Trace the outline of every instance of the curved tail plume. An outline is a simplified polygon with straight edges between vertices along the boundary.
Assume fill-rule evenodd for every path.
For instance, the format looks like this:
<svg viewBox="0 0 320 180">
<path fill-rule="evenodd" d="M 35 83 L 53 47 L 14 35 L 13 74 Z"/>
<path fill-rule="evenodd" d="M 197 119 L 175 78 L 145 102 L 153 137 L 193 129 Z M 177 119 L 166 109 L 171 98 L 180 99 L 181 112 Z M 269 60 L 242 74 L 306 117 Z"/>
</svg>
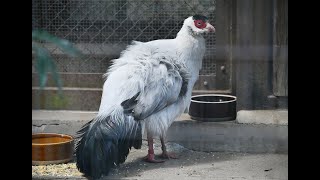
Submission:
<svg viewBox="0 0 320 180">
<path fill-rule="evenodd" d="M 122 113 L 115 115 L 109 115 L 104 117 L 98 116 L 83 126 L 78 132 L 80 139 L 76 146 L 76 158 L 77 156 L 76 165 L 80 172 L 84 173 L 85 176 L 97 179 L 104 175 L 108 175 L 110 169 L 125 161 L 132 147 L 140 150 L 142 143 L 142 133 L 141 122 L 135 121 L 133 117 Z"/>
</svg>

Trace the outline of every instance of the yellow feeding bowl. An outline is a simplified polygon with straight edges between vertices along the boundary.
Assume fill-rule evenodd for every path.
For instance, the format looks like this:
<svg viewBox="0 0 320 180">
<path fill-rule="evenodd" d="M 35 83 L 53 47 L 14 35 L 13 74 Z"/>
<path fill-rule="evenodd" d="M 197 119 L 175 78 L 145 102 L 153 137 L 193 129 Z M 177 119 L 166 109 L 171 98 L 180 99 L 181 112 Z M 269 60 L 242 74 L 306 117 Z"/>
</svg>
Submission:
<svg viewBox="0 0 320 180">
<path fill-rule="evenodd" d="M 32 165 L 41 165 L 54 164 L 65 163 L 71 161 L 73 157 L 74 144 L 74 140 L 72 136 L 63 134 L 49 133 L 34 133 L 36 134 L 32 134 Z"/>
</svg>

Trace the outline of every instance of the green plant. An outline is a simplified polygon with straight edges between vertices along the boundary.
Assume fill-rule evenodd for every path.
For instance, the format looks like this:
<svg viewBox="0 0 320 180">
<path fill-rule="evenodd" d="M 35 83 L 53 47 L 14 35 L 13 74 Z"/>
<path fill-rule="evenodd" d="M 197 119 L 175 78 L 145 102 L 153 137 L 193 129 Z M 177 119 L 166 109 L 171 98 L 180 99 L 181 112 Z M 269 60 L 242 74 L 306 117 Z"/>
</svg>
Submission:
<svg viewBox="0 0 320 180">
<path fill-rule="evenodd" d="M 35 56 L 35 68 L 38 73 L 39 77 L 39 85 L 41 90 L 45 87 L 48 77 L 48 73 L 51 73 L 54 80 L 59 90 L 59 94 L 61 92 L 62 84 L 61 80 L 57 71 L 56 66 L 53 59 L 48 50 L 43 46 L 43 42 L 51 43 L 55 45 L 60 48 L 63 52 L 71 56 L 75 57 L 79 57 L 81 54 L 79 50 L 75 48 L 71 42 L 67 40 L 59 38 L 45 31 L 41 30 L 33 30 L 32 33 L 32 50 Z"/>
</svg>

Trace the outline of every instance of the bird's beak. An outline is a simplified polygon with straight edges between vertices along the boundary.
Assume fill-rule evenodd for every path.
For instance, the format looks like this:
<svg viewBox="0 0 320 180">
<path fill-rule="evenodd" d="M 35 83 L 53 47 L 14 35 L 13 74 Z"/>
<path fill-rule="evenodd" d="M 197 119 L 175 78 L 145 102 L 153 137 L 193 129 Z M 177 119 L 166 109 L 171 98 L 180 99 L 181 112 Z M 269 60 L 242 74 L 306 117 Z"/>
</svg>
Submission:
<svg viewBox="0 0 320 180">
<path fill-rule="evenodd" d="M 207 23 L 206 29 L 208 29 L 208 32 L 215 32 L 215 30 L 214 26 L 213 26 L 209 23 Z"/>
</svg>

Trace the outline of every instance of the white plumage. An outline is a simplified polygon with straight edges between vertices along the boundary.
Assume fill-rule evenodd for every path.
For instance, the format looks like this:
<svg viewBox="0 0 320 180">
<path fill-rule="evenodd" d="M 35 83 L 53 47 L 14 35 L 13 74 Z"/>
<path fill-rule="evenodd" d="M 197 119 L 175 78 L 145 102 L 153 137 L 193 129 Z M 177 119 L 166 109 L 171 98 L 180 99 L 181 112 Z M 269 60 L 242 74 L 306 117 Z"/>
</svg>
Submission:
<svg viewBox="0 0 320 180">
<path fill-rule="evenodd" d="M 106 80 L 103 87 L 103 92 L 99 112 L 96 118 L 86 125 L 79 131 L 80 139 L 76 149 L 77 161 L 77 168 L 87 176 L 98 178 L 102 175 L 107 175 L 110 168 L 124 162 L 132 146 L 136 148 L 140 148 L 142 139 L 143 130 L 145 127 L 149 145 L 148 155 L 146 159 L 150 162 L 163 162 L 154 159 L 153 146 L 152 138 L 160 137 L 162 145 L 163 155 L 168 158 L 173 157 L 166 151 L 164 140 L 167 130 L 175 119 L 185 111 L 189 106 L 193 86 L 198 77 L 199 71 L 202 65 L 202 61 L 205 51 L 205 41 L 202 35 L 204 33 L 214 31 L 214 27 L 209 24 L 206 17 L 199 15 L 189 17 L 185 20 L 183 26 L 175 39 L 166 39 L 147 42 L 134 42 L 122 52 L 120 58 L 114 60 L 112 65 L 105 75 Z"/>
</svg>

